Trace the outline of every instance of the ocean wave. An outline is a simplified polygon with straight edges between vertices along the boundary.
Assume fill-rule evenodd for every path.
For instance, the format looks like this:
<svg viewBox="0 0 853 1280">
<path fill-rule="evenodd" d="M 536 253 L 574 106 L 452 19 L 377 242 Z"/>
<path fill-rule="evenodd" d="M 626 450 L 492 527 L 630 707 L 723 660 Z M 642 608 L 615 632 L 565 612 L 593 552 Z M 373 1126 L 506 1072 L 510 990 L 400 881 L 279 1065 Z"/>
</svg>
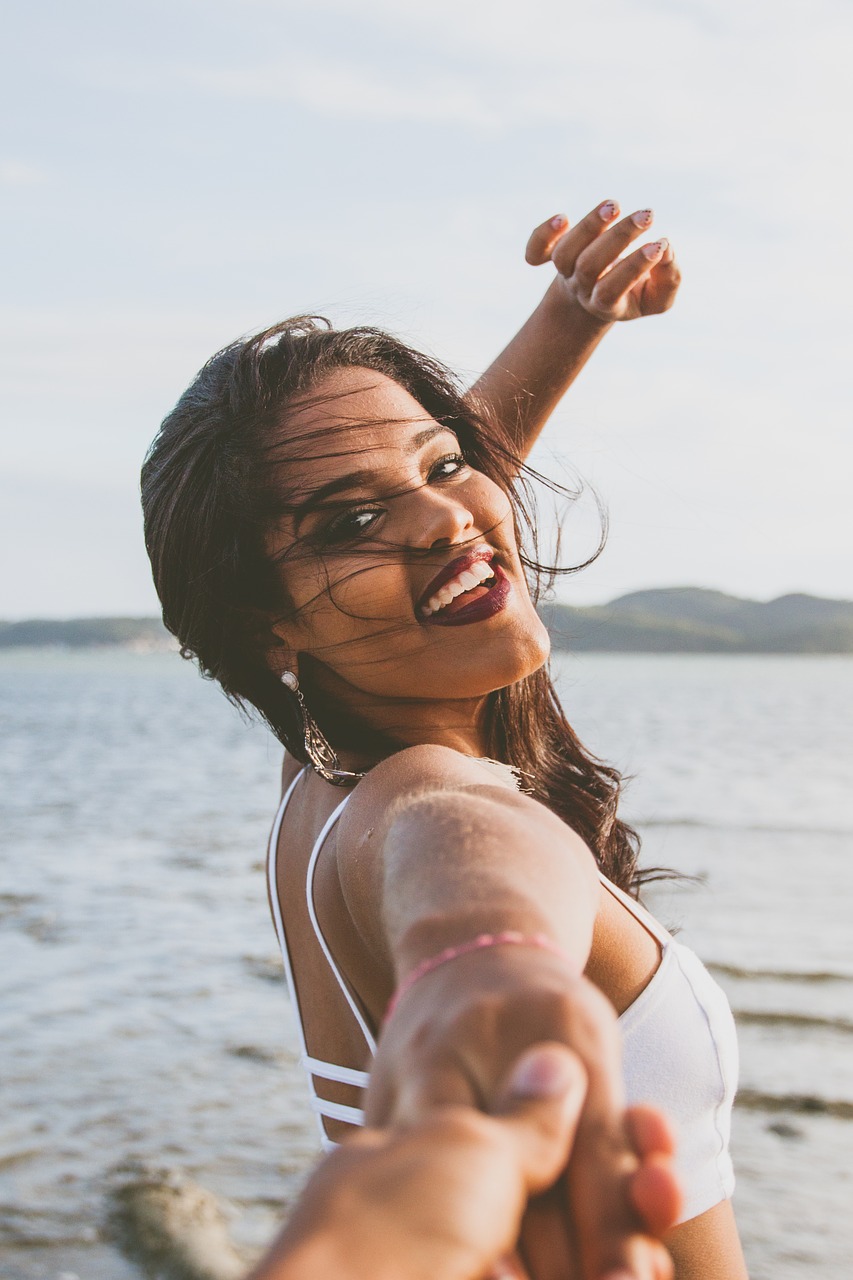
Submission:
<svg viewBox="0 0 853 1280">
<path fill-rule="evenodd" d="M 0 1206 L 0 1245 L 6 1248 L 13 1247 L 29 1249 L 86 1246 L 91 1245 L 97 1238 L 97 1228 L 81 1221 L 79 1212 L 62 1212 L 57 1206 L 46 1208 L 42 1205 L 31 1206 L 19 1204 Z"/>
<path fill-rule="evenodd" d="M 752 968 L 743 967 L 719 962 L 706 961 L 706 967 L 712 972 L 720 976 L 743 980 L 814 983 L 853 983 L 853 975 L 831 971 L 798 971 Z"/>
<path fill-rule="evenodd" d="M 642 830 L 678 828 L 720 831 L 731 833 L 762 833 L 778 835 L 795 835 L 824 838 L 853 839 L 853 828 L 826 828 L 815 825 L 802 825 L 762 823 L 713 822 L 686 816 L 660 817 L 645 818 L 632 815 L 630 819 L 631 823 Z"/>
<path fill-rule="evenodd" d="M 758 1090 L 744 1089 L 738 1092 L 736 1099 L 736 1106 L 742 1109 L 773 1113 L 789 1113 L 823 1115 L 828 1115 L 838 1119 L 853 1120 L 853 1101 L 822 1098 L 814 1095 L 788 1094 L 782 1095 L 768 1094 Z"/>
<path fill-rule="evenodd" d="M 742 1025 L 788 1026 L 803 1028 L 820 1028 L 836 1030 L 853 1035 L 853 1020 L 841 1017 L 836 1018 L 792 1012 L 753 1010 L 736 1010 L 734 1014 L 736 1021 Z"/>
</svg>

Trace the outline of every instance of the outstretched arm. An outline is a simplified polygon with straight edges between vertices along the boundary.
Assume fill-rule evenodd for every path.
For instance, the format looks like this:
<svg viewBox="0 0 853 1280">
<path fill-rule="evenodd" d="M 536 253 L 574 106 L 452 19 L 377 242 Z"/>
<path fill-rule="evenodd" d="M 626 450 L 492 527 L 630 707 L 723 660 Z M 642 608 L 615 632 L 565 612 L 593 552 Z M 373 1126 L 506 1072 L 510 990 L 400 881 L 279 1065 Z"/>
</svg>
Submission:
<svg viewBox="0 0 853 1280">
<path fill-rule="evenodd" d="M 563 1240 L 560 1258 L 570 1274 L 576 1247 L 579 1279 L 595 1280 L 626 1269 L 638 1280 L 660 1280 L 668 1272 L 630 1205 L 628 1181 L 636 1165 L 626 1125 L 616 1016 L 611 1003 L 582 975 L 591 944 L 600 891 L 593 858 L 581 840 L 547 809 L 528 797 L 498 785 L 484 784 L 482 766 L 441 747 L 416 747 L 389 759 L 364 779 L 347 808 L 339 831 L 338 864 L 343 892 L 358 931 L 371 957 L 384 956 L 398 983 L 444 949 L 453 947 L 459 957 L 432 970 L 404 992 L 383 1030 L 371 1079 L 367 1116 L 372 1123 L 414 1123 L 437 1108 L 456 1104 L 489 1109 L 515 1056 L 543 1038 L 564 1044 L 579 1056 L 587 1074 L 588 1090 L 565 1187 L 577 1226 L 577 1241 Z M 532 938 L 546 936 L 552 946 L 506 944 L 472 949 L 472 938 L 508 931 Z"/>
<path fill-rule="evenodd" d="M 651 230 L 653 211 L 644 209 L 620 220 L 618 205 L 609 199 L 594 209 L 573 228 L 562 214 L 539 226 L 530 237 L 525 257 L 532 266 L 552 262 L 558 271 L 538 307 L 469 393 L 473 400 L 485 403 L 512 434 L 520 458 L 526 457 L 553 410 L 613 323 L 662 312 L 672 305 L 681 279 L 671 246 L 663 239 L 647 244 L 624 257 L 619 257 L 640 237 Z"/>
</svg>

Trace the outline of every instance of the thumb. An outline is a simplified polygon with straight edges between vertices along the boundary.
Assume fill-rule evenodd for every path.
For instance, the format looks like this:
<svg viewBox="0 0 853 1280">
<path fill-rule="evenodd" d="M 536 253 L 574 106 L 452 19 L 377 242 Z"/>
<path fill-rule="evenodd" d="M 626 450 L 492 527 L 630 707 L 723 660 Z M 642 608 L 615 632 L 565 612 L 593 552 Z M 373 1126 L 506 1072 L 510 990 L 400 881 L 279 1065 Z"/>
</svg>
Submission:
<svg viewBox="0 0 853 1280">
<path fill-rule="evenodd" d="M 512 1141 L 528 1196 L 536 1194 L 551 1186 L 568 1162 L 578 1122 L 586 1095 L 587 1081 L 585 1070 L 578 1056 L 558 1042 L 544 1042 L 527 1049 L 514 1063 L 498 1096 L 493 1112 L 501 1121 Z"/>
</svg>

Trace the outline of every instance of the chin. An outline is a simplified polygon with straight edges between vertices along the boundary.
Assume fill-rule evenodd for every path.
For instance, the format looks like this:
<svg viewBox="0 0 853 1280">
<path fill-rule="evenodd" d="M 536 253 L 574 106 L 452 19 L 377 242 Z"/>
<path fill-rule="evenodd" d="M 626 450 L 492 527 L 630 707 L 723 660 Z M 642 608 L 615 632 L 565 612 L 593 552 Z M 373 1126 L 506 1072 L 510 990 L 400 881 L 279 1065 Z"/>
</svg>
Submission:
<svg viewBox="0 0 853 1280">
<path fill-rule="evenodd" d="M 542 668 L 548 661 L 551 650 L 550 635 L 538 615 L 534 614 L 534 623 L 516 631 L 513 635 L 502 638 L 500 643 L 480 646 L 475 655 L 476 666 L 470 673 L 470 686 L 466 693 L 461 692 L 453 696 L 479 696 L 496 692 L 519 682 Z"/>
<path fill-rule="evenodd" d="M 516 683 L 542 668 L 548 661 L 551 651 L 551 641 L 549 632 L 538 616 L 534 614 L 536 625 L 524 634 L 523 643 L 519 643 L 514 653 L 516 673 L 496 687 L 505 687 L 509 684 Z"/>
</svg>

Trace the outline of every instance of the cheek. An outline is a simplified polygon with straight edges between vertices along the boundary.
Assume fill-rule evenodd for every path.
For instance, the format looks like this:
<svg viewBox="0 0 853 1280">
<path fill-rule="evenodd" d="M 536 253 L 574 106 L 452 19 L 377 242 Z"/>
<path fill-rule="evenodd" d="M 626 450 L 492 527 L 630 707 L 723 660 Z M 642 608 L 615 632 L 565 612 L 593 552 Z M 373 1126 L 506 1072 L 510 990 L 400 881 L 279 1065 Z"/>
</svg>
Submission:
<svg viewBox="0 0 853 1280">
<path fill-rule="evenodd" d="M 476 514 L 485 531 L 490 527 L 497 525 L 512 525 L 512 510 L 510 500 L 504 491 L 492 480 L 482 472 L 473 471 L 469 483 L 465 486 L 466 496 L 472 509 Z"/>
<path fill-rule="evenodd" d="M 362 637 L 367 626 L 378 621 L 398 621 L 411 615 L 411 592 L 405 566 L 388 560 L 376 561 L 365 555 L 348 559 L 341 558 L 329 563 L 317 562 L 305 566 L 292 593 L 298 612 L 298 625 L 306 634 Z"/>
</svg>

